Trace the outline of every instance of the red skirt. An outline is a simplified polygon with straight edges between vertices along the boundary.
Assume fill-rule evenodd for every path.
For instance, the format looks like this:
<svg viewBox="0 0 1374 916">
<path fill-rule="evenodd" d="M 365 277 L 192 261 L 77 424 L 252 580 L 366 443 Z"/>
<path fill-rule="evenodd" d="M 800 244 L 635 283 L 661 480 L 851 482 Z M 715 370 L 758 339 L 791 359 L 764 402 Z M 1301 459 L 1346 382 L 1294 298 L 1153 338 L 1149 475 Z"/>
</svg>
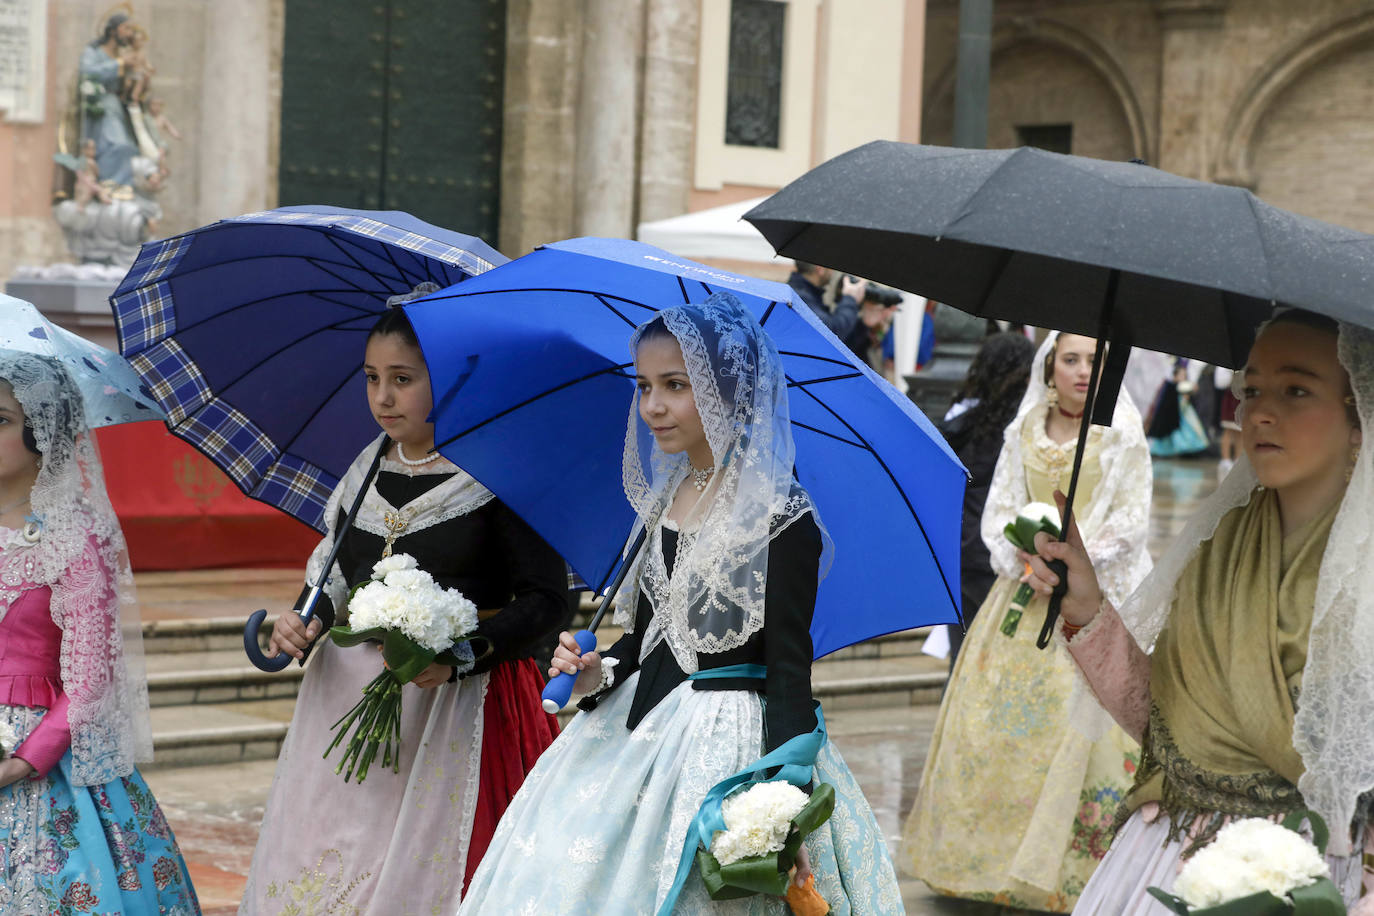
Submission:
<svg viewBox="0 0 1374 916">
<path fill-rule="evenodd" d="M 541 706 L 541 695 L 545 682 L 533 658 L 500 663 L 491 670 L 485 700 L 479 788 L 467 859 L 464 892 L 487 848 L 500 818 L 540 755 L 557 737 L 559 730 L 556 717 L 544 713 Z"/>
</svg>

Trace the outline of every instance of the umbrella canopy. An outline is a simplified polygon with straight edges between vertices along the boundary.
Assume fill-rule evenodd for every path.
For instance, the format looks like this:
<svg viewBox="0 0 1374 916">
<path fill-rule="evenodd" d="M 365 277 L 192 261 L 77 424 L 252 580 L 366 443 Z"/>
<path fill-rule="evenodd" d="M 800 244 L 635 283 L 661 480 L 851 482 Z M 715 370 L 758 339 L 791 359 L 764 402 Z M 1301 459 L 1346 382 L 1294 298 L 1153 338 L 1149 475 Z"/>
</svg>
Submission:
<svg viewBox="0 0 1374 916">
<path fill-rule="evenodd" d="M 1298 306 L 1362 325 L 1374 326 L 1368 291 L 1374 287 L 1374 237 L 1293 214 L 1266 204 L 1246 190 L 1185 179 L 1136 163 L 1116 163 L 1029 149 L 965 150 L 879 141 L 854 149 L 808 172 L 745 215 L 783 255 L 875 278 L 984 316 L 1016 320 L 1096 337 L 1098 348 L 1074 461 L 1063 528 L 1069 525 L 1089 423 L 1109 424 L 1132 345 L 1239 367 L 1247 356 L 1256 327 L 1279 304 Z M 1060 582 L 1037 643 L 1047 647 L 1065 585 L 1065 571 L 1059 563 Z"/>
<path fill-rule="evenodd" d="M 1108 162 L 1033 149 L 969 150 L 876 141 L 847 152 L 806 173 L 745 215 L 781 254 L 855 273 L 980 314 L 1099 337 L 1099 320 L 1115 273 L 1112 338 L 1233 368 L 1244 362 L 1256 326 L 1279 304 L 1298 306 L 1367 326 L 1374 324 L 1374 237 L 1274 208 L 1244 189 L 1186 179 L 1136 163 Z"/>
<path fill-rule="evenodd" d="M 915 406 L 859 362 L 784 285 L 742 277 L 688 261 L 646 245 L 621 240 L 577 239 L 544 247 L 501 268 L 405 306 L 426 355 L 435 397 L 436 442 L 443 453 L 486 485 L 537 530 L 598 591 L 614 572 L 635 519 L 621 487 L 621 462 L 634 382 L 628 343 L 633 329 L 660 308 L 702 300 L 726 288 L 742 299 L 776 342 L 784 360 L 796 451 L 796 477 L 809 491 L 836 544 L 833 568 L 820 587 L 812 633 L 817 657 L 863 639 L 928 623 L 958 621 L 959 535 L 965 469 Z"/>
<path fill-rule="evenodd" d="M 352 459 L 378 432 L 367 406 L 361 363 L 366 335 L 392 296 L 408 294 L 424 281 L 444 288 L 508 260 L 478 239 L 432 226 L 404 213 L 313 206 L 284 208 L 225 220 L 145 246 L 111 299 L 122 351 L 166 413 L 171 430 L 206 454 L 245 492 L 322 531 L 325 502 Z"/>
<path fill-rule="evenodd" d="M 87 427 L 93 428 L 150 420 L 166 420 L 165 414 L 156 406 L 153 395 L 122 356 L 51 323 L 31 303 L 6 295 L 0 295 L 0 350 L 20 351 L 54 358 L 63 364 L 81 391 Z"/>
</svg>

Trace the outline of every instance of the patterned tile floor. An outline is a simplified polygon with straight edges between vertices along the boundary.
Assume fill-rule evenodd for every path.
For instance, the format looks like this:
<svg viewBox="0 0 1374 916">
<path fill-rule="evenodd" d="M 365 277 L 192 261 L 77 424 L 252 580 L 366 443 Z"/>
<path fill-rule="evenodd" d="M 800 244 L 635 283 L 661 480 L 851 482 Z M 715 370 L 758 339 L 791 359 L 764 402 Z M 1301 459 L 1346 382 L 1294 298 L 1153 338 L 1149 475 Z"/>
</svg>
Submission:
<svg viewBox="0 0 1374 916">
<path fill-rule="evenodd" d="M 147 776 L 182 844 L 208 916 L 225 916 L 235 913 L 273 771 L 272 761 L 154 771 Z M 937 710 L 933 705 L 865 710 L 838 710 L 827 717 L 832 735 L 865 791 L 890 845 L 898 841 L 903 817 L 914 798 Z M 1216 478 L 1214 461 L 1156 461 L 1150 541 L 1151 552 L 1156 558 L 1199 501 L 1214 489 Z M 906 912 L 920 916 L 948 916 L 997 913 L 997 908 L 938 899 L 916 880 L 902 880 Z"/>
</svg>

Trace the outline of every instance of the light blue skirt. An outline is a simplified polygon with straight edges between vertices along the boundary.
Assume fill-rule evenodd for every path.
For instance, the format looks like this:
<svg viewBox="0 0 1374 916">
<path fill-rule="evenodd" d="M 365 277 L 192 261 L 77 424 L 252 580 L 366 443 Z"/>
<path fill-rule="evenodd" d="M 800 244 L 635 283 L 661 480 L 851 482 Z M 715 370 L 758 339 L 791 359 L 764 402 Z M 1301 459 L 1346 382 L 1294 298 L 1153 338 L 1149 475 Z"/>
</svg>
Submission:
<svg viewBox="0 0 1374 916">
<path fill-rule="evenodd" d="M 632 732 L 625 725 L 638 677 L 635 672 L 591 713 L 580 713 L 540 759 L 507 810 L 458 912 L 464 916 L 513 916 L 527 913 L 542 916 L 653 916 L 672 885 L 688 826 L 709 788 L 759 758 L 764 750 L 763 702 L 750 691 L 698 691 L 685 682 L 662 700 Z M 817 886 L 837 916 L 886 916 L 904 912 L 890 856 L 871 810 L 853 776 L 832 744 L 818 755 L 814 780 L 834 785 L 837 805 L 830 820 L 805 840 Z M 674 909 L 674 914 L 787 914 L 783 898 L 759 896 L 711 902 L 694 867 Z"/>
<path fill-rule="evenodd" d="M 158 914 L 162 916 L 194 916 L 201 911 L 176 841 L 150 789 L 136 770 L 128 776 L 98 786 L 74 786 L 71 782 L 72 757 L 69 751 L 46 777 L 22 780 L 0 789 L 0 914 L 88 914 Z M 8 719 L 22 738 L 37 724 L 44 710 L 0 705 L 0 719 Z"/>
</svg>

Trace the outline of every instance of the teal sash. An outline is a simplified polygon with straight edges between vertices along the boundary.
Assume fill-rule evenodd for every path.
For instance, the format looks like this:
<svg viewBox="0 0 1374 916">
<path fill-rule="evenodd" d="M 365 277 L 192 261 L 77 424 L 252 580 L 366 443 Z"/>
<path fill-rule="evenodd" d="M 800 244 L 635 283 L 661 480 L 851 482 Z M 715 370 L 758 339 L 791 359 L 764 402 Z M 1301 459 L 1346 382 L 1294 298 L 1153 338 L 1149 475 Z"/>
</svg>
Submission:
<svg viewBox="0 0 1374 916">
<path fill-rule="evenodd" d="M 752 783 L 764 781 L 785 781 L 800 787 L 812 782 L 815 759 L 828 738 L 820 703 L 815 703 L 816 727 L 809 733 L 796 736 L 737 773 L 715 785 L 707 794 L 696 816 L 689 825 L 674 882 L 658 911 L 658 916 L 670 916 L 692 867 L 698 847 L 704 845 L 708 850 L 715 833 L 727 829 L 721 813 L 721 802 L 735 790 Z M 704 670 L 689 675 L 689 679 L 746 678 L 763 678 L 766 674 L 766 666 L 753 664 L 744 664 Z M 778 772 L 770 778 L 764 774 L 776 767 Z"/>
</svg>

